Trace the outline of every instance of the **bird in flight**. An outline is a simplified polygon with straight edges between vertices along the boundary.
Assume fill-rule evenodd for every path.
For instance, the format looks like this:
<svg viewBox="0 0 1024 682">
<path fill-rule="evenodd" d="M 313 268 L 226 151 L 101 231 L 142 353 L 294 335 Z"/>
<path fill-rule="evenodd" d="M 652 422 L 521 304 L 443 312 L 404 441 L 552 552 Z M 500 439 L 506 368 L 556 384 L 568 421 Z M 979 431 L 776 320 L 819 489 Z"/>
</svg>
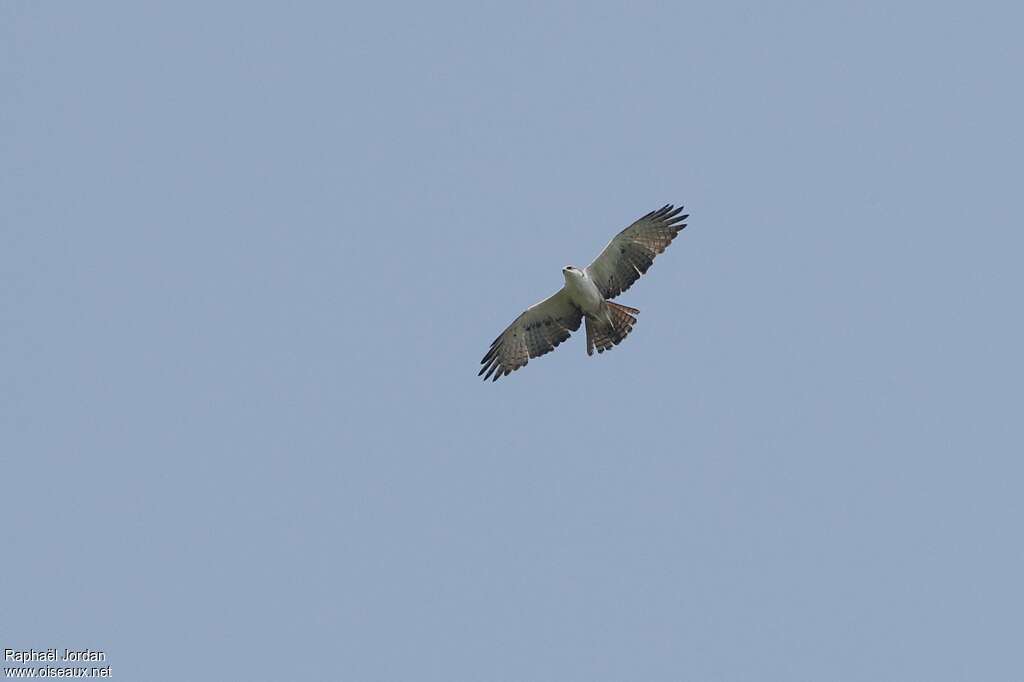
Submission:
<svg viewBox="0 0 1024 682">
<path fill-rule="evenodd" d="M 596 259 L 584 269 L 567 265 L 562 271 L 566 283 L 558 292 L 530 307 L 496 338 L 481 362 L 482 367 L 478 375 L 494 381 L 526 365 L 530 359 L 543 355 L 553 350 L 579 328 L 582 320 L 586 319 L 587 353 L 592 356 L 595 348 L 601 353 L 620 343 L 632 330 L 639 310 L 610 301 L 627 290 L 652 264 L 686 225 L 687 214 L 682 214 L 683 207 L 667 205 L 640 218 L 613 238 Z"/>
</svg>

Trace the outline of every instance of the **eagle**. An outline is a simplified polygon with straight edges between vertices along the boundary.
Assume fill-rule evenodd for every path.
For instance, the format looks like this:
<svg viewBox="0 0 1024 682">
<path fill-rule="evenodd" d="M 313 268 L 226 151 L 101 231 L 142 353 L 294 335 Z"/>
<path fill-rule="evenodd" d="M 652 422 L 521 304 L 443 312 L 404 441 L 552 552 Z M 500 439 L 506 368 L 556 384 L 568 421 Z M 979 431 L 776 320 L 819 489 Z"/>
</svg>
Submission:
<svg viewBox="0 0 1024 682">
<path fill-rule="evenodd" d="M 496 338 L 483 358 L 478 376 L 494 381 L 528 364 L 529 360 L 552 351 L 578 329 L 582 320 L 586 319 L 587 353 L 592 356 L 595 348 L 600 354 L 620 343 L 632 330 L 640 310 L 610 301 L 625 291 L 649 269 L 657 255 L 663 252 L 685 226 L 689 214 L 682 214 L 683 208 L 668 204 L 641 217 L 614 237 L 592 263 L 583 269 L 570 265 L 562 269 L 565 284 L 559 291 L 530 307 L 520 315 Z"/>
</svg>

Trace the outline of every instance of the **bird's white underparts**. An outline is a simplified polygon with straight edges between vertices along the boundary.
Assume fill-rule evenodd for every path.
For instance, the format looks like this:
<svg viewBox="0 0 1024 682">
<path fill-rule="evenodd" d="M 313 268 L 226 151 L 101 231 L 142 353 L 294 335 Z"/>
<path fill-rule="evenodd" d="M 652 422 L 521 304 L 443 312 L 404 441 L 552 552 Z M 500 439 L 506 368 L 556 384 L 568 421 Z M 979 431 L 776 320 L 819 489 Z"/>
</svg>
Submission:
<svg viewBox="0 0 1024 682">
<path fill-rule="evenodd" d="M 587 351 L 591 356 L 595 348 L 601 353 L 617 345 L 629 334 L 636 322 L 637 309 L 610 301 L 629 288 L 651 265 L 686 225 L 687 214 L 682 214 L 683 208 L 667 205 L 640 218 L 613 238 L 597 258 L 586 268 L 567 266 L 563 268 L 565 284 L 558 292 L 527 309 L 495 340 L 481 361 L 482 367 L 478 375 L 494 381 L 527 364 L 530 359 L 551 351 L 578 329 L 582 321 L 586 319 Z"/>
</svg>

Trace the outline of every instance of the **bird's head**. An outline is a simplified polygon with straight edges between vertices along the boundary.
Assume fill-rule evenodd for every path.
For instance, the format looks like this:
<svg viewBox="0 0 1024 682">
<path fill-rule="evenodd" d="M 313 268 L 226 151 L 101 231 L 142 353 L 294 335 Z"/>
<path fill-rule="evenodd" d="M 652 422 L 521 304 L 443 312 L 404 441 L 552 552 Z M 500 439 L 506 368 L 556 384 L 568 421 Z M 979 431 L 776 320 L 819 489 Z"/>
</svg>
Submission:
<svg viewBox="0 0 1024 682">
<path fill-rule="evenodd" d="M 583 273 L 580 269 L 574 266 L 568 265 L 563 268 L 563 275 L 567 281 L 571 277 L 582 277 Z"/>
</svg>

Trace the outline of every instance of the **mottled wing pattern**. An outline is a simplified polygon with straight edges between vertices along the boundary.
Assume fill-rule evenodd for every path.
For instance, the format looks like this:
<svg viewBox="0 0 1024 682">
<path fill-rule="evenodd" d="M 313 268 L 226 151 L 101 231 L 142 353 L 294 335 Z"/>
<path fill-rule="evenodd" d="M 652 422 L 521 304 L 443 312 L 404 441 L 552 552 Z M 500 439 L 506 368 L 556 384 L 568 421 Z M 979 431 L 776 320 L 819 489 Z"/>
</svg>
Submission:
<svg viewBox="0 0 1024 682">
<path fill-rule="evenodd" d="M 671 205 L 667 205 L 659 210 L 649 213 L 636 221 L 613 238 L 597 258 L 585 270 L 606 299 L 614 298 L 629 288 L 652 264 L 655 257 L 663 251 L 686 225 L 687 214 L 681 214 L 683 207 L 675 208 Z"/>
<path fill-rule="evenodd" d="M 479 373 L 486 380 L 493 375 L 492 382 L 527 364 L 529 360 L 547 353 L 569 338 L 572 331 L 576 331 L 581 323 L 582 313 L 571 301 L 564 288 L 553 295 L 527 309 L 495 340 L 481 362 L 483 366 Z"/>
</svg>

